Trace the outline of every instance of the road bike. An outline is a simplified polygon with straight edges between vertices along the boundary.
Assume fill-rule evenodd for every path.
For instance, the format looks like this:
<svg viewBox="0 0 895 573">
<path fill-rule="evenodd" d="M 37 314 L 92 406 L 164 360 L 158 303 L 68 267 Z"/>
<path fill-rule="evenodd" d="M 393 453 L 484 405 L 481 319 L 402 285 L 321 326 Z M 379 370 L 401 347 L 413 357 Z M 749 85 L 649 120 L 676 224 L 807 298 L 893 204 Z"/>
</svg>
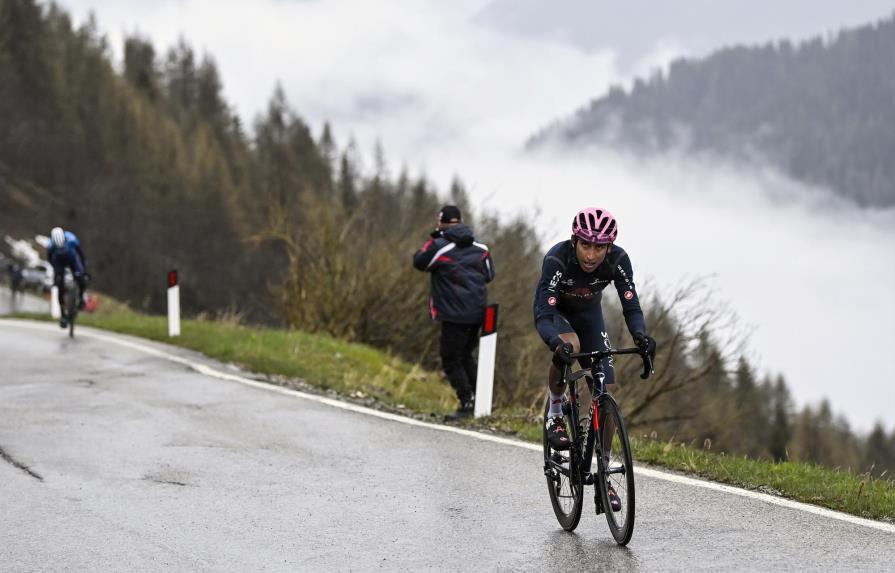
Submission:
<svg viewBox="0 0 895 573">
<path fill-rule="evenodd" d="M 577 528 L 582 513 L 584 486 L 593 484 L 596 514 L 605 513 L 611 533 L 618 545 L 625 545 L 630 541 L 634 528 L 635 499 L 634 470 L 629 440 L 620 408 L 614 398 L 605 389 L 602 360 L 613 355 L 639 354 L 643 361 L 642 380 L 653 373 L 652 356 L 639 348 L 614 349 L 570 354 L 572 359 L 591 358 L 591 368 L 570 372 L 571 366 L 565 365 L 562 372 L 563 383 L 568 386 L 568 396 L 562 406 L 570 437 L 569 450 L 553 450 L 547 441 L 546 422 L 549 400 L 545 407 L 545 427 L 543 439 L 544 469 L 551 503 L 560 525 L 568 532 Z M 585 417 L 581 419 L 578 381 L 585 379 L 591 396 L 591 402 Z M 610 501 L 610 487 L 616 494 L 622 504 L 613 512 Z M 597 471 L 591 471 L 595 459 Z"/>
<path fill-rule="evenodd" d="M 66 269 L 64 281 L 66 290 L 65 297 L 65 305 L 62 311 L 68 323 L 69 335 L 70 339 L 74 337 L 75 322 L 79 311 L 79 287 L 76 283 L 70 271 Z"/>
</svg>

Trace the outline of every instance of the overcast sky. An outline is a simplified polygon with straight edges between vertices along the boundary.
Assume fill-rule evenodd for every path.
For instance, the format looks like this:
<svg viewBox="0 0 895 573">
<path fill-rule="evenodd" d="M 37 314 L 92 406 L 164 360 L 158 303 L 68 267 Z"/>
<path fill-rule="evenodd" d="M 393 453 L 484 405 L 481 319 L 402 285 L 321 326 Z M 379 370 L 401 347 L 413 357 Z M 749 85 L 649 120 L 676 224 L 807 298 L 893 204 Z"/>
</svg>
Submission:
<svg viewBox="0 0 895 573">
<path fill-rule="evenodd" d="M 125 33 L 141 32 L 163 52 L 182 36 L 199 51 L 213 55 L 222 73 L 225 95 L 247 122 L 263 110 L 278 80 L 298 112 L 317 132 L 324 121 L 331 121 L 340 144 L 353 134 L 368 157 L 376 139 L 381 139 L 393 170 L 406 163 L 414 174 L 423 170 L 444 188 L 455 172 L 469 185 L 475 206 L 507 214 L 522 213 L 537 223 L 547 242 L 565 238 L 567 222 L 579 207 L 597 203 L 613 209 L 621 220 L 619 243 L 631 252 L 636 271 L 657 292 L 666 292 L 690 278 L 711 276 L 721 301 L 739 313 L 754 330 L 749 355 L 764 371 L 783 371 L 800 405 L 837 393 L 835 410 L 845 412 L 856 427 L 866 429 L 878 418 L 895 428 L 895 363 L 880 360 L 876 349 L 895 347 L 895 211 L 864 212 L 768 171 L 744 172 L 722 162 L 699 162 L 673 154 L 648 160 L 617 155 L 610 150 L 582 157 L 523 157 L 520 145 L 537 129 L 607 91 L 608 87 L 683 54 L 703 54 L 715 47 L 744 41 L 765 42 L 786 35 L 797 38 L 884 18 L 895 10 L 895 3 L 876 1 L 709 1 L 643 2 L 500 0 L 390 0 L 382 3 L 359 0 L 64 0 L 78 23 L 93 9 L 117 56 Z M 850 232 L 843 237 L 840 221 L 848 220 Z"/>
<path fill-rule="evenodd" d="M 893 0 L 858 0 L 846 2 L 841 0 L 682 0 L 567 0 L 556 2 L 537 0 L 495 0 L 476 17 L 507 32 L 536 37 L 560 39 L 589 52 L 611 50 L 617 57 L 618 65 L 623 72 L 644 71 L 650 64 L 648 57 L 659 50 L 695 55 L 703 55 L 723 45 L 764 43 L 781 38 L 795 40 L 837 31 L 842 27 L 860 25 L 892 13 L 895 8 Z"/>
</svg>

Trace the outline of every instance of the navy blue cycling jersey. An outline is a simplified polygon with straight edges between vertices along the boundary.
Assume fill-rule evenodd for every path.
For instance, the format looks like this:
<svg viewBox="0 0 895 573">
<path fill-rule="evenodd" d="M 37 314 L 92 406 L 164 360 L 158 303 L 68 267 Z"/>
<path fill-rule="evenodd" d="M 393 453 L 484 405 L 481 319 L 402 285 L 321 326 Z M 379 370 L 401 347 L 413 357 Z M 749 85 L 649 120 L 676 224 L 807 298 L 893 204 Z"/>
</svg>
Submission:
<svg viewBox="0 0 895 573">
<path fill-rule="evenodd" d="M 53 267 L 57 275 L 63 274 L 66 267 L 70 268 L 75 275 L 83 274 L 86 270 L 86 259 L 79 240 L 75 234 L 69 231 L 65 231 L 65 244 L 61 247 L 57 247 L 50 241 L 47 247 L 47 259 Z"/>
<path fill-rule="evenodd" d="M 541 335 L 549 345 L 553 346 L 559 339 L 559 331 L 548 321 L 541 320 L 559 314 L 567 317 L 600 310 L 602 292 L 611 282 L 615 285 L 622 307 L 625 320 L 632 337 L 646 332 L 645 320 L 639 302 L 633 279 L 633 271 L 629 256 L 620 246 L 612 244 L 603 262 L 590 274 L 580 268 L 571 239 L 555 244 L 545 255 L 542 267 L 542 274 L 536 288 L 533 311 L 535 322 L 539 324 L 539 331 L 546 329 Z"/>
</svg>

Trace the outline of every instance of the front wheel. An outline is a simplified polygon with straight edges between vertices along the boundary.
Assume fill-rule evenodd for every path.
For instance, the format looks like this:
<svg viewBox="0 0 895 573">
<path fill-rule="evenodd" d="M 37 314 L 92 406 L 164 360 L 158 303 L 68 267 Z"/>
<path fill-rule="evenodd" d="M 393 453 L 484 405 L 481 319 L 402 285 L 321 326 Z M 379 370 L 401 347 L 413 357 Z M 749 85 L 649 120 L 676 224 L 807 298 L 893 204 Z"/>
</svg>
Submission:
<svg viewBox="0 0 895 573">
<path fill-rule="evenodd" d="M 603 446 L 603 471 L 597 481 L 601 499 L 611 533 L 618 545 L 626 545 L 630 540 L 633 533 L 635 512 L 635 492 L 633 463 L 629 440 L 620 410 L 614 399 L 608 394 L 604 396 L 600 408 L 600 435 Z M 618 496 L 617 509 L 613 511 L 609 494 L 610 486 Z"/>
<path fill-rule="evenodd" d="M 542 427 L 543 436 L 544 470 L 547 481 L 548 491 L 552 506 L 557 519 L 562 528 L 567 531 L 573 531 L 579 523 L 582 511 L 583 501 L 583 481 L 577 461 L 577 457 L 573 459 L 573 448 L 565 451 L 558 451 L 551 448 L 547 440 L 546 427 L 547 410 L 548 412 L 549 402 L 545 404 L 544 417 Z"/>
<path fill-rule="evenodd" d="M 65 312 L 67 313 L 67 317 L 69 328 L 69 335 L 72 339 L 74 335 L 75 320 L 78 312 L 78 293 L 73 286 L 68 288 L 66 295 L 66 307 Z"/>
</svg>

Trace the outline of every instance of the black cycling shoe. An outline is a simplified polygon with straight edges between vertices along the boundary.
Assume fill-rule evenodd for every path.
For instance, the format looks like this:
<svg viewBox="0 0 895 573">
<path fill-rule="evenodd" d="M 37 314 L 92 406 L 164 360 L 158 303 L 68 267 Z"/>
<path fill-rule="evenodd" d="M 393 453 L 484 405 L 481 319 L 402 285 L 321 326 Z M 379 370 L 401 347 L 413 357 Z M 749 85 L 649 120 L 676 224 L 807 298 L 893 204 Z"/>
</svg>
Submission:
<svg viewBox="0 0 895 573">
<path fill-rule="evenodd" d="M 68 320 L 66 316 L 62 315 L 59 321 L 59 324 L 60 328 L 67 328 L 68 324 Z"/>
<path fill-rule="evenodd" d="M 546 424 L 547 440 L 551 448 L 558 451 L 570 449 L 570 440 L 566 429 L 564 420 L 562 416 L 555 416 L 548 419 Z"/>
<path fill-rule="evenodd" d="M 621 501 L 619 497 L 611 484 L 608 484 L 608 496 L 611 508 L 613 512 L 618 512 L 621 508 Z"/>
</svg>

